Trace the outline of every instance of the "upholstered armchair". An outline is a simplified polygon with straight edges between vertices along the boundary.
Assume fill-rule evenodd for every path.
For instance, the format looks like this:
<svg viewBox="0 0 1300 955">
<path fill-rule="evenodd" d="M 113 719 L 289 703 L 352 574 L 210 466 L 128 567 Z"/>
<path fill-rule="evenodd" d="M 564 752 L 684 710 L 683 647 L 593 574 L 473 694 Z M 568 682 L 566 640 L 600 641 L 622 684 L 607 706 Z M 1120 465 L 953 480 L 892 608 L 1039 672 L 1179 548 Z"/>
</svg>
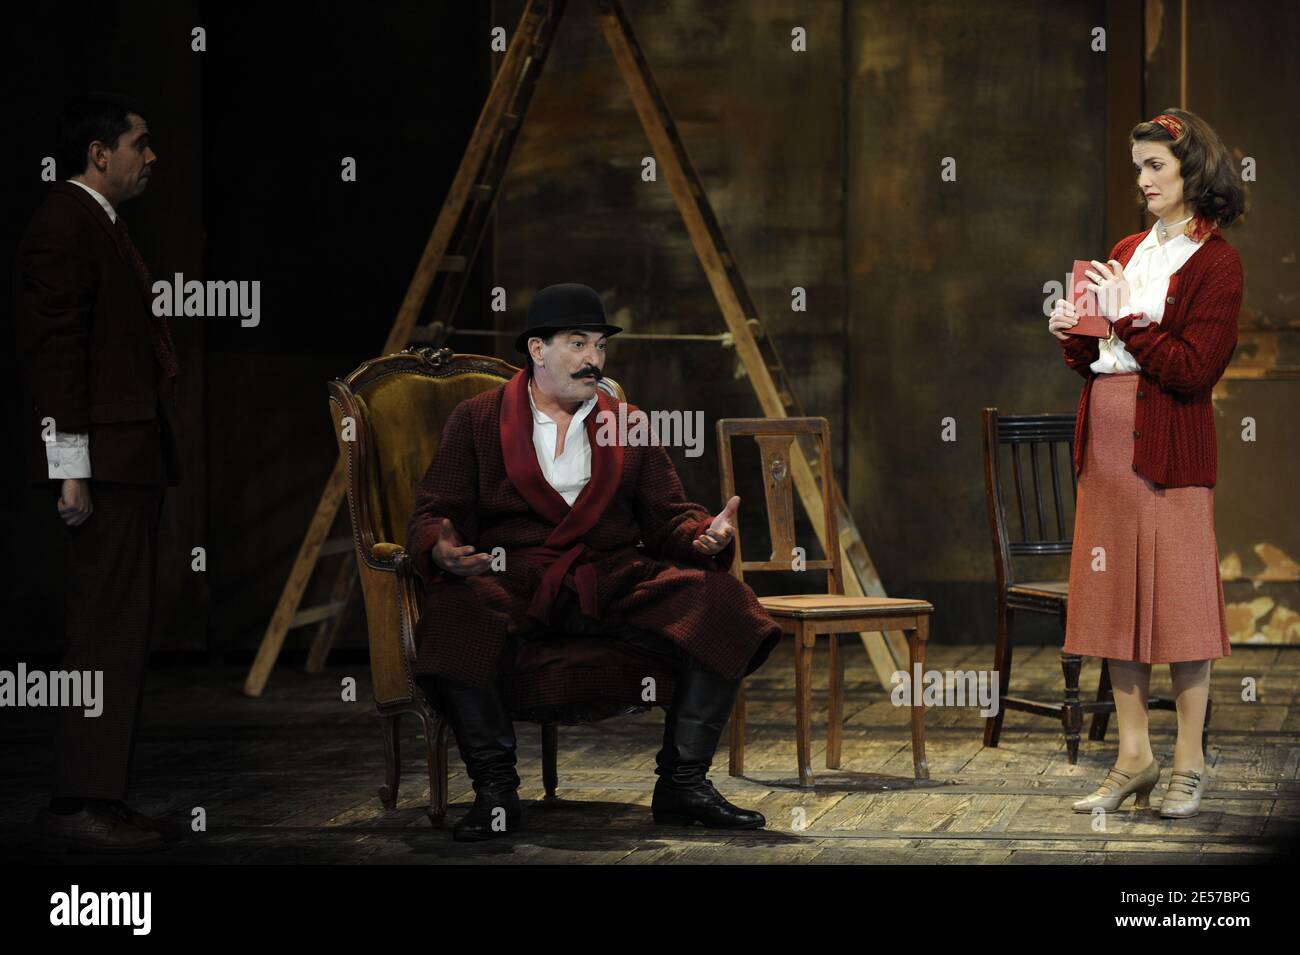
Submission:
<svg viewBox="0 0 1300 955">
<path fill-rule="evenodd" d="M 416 628 L 422 605 L 423 583 L 405 546 L 405 532 L 419 482 L 438 449 L 443 424 L 458 402 L 504 383 L 519 370 L 498 358 L 456 353 L 448 349 L 410 348 L 403 352 L 368 361 L 346 377 L 329 383 L 330 409 L 346 470 L 348 501 L 360 582 L 363 590 L 375 706 L 380 719 L 385 756 L 385 780 L 378 793 L 385 809 L 395 809 L 401 770 L 399 727 L 402 716 L 413 715 L 423 727 L 430 786 L 429 820 L 439 826 L 447 808 L 447 724 L 435 708 L 433 696 L 414 673 Z M 588 722 L 650 709 L 638 698 L 544 710 L 539 705 L 542 683 L 552 667 L 625 665 L 630 651 L 617 644 L 560 634 L 556 641 L 526 642 L 501 682 L 502 697 L 515 720 L 541 723 L 543 774 L 546 799 L 556 798 L 558 725 Z M 656 706 L 668 707 L 673 696 L 672 673 L 640 657 L 637 664 L 658 683 Z M 622 388 L 606 377 L 601 385 L 623 401 Z"/>
</svg>

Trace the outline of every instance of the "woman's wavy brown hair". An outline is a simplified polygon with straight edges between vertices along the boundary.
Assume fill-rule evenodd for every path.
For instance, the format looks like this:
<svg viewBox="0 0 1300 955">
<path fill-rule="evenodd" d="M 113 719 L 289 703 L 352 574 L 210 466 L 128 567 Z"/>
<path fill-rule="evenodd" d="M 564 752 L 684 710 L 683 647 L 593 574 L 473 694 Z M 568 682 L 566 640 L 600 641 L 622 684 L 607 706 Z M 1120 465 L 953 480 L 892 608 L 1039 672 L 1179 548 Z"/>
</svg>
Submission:
<svg viewBox="0 0 1300 955">
<path fill-rule="evenodd" d="M 1182 134 L 1175 140 L 1161 124 L 1153 122 L 1141 122 L 1130 132 L 1130 146 L 1141 141 L 1165 143 L 1179 162 L 1185 201 L 1194 217 L 1189 226 L 1194 238 L 1199 238 L 1217 228 L 1230 226 L 1246 213 L 1246 190 L 1234 161 L 1213 129 L 1197 115 L 1181 109 L 1169 108 L 1162 112 L 1181 121 L 1183 125 Z M 1138 194 L 1140 208 L 1146 210 L 1146 200 L 1139 187 Z"/>
</svg>

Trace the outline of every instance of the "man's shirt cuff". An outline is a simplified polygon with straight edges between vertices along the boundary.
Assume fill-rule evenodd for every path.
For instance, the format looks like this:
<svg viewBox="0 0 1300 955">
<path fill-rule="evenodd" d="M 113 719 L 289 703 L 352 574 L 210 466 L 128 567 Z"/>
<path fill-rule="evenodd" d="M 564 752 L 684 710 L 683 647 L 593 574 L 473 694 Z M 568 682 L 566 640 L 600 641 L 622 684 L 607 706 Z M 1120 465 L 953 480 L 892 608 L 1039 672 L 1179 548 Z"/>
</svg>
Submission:
<svg viewBox="0 0 1300 955">
<path fill-rule="evenodd" d="M 55 431 L 54 441 L 46 444 L 48 475 L 50 479 L 87 479 L 91 477 L 88 433 L 72 433 Z"/>
</svg>

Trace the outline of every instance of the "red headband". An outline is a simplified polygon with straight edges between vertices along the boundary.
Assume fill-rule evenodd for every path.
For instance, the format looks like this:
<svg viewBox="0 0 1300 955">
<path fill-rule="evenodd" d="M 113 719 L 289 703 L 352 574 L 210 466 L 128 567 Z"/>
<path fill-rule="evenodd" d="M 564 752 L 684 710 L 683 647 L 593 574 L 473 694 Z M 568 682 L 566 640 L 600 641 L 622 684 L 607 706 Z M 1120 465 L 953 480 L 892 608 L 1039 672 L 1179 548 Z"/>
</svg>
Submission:
<svg viewBox="0 0 1300 955">
<path fill-rule="evenodd" d="M 1172 139 L 1177 140 L 1182 136 L 1184 128 L 1184 123 L 1177 118 L 1167 114 L 1160 114 L 1152 119 L 1150 122 L 1162 126 L 1170 135 Z"/>
</svg>

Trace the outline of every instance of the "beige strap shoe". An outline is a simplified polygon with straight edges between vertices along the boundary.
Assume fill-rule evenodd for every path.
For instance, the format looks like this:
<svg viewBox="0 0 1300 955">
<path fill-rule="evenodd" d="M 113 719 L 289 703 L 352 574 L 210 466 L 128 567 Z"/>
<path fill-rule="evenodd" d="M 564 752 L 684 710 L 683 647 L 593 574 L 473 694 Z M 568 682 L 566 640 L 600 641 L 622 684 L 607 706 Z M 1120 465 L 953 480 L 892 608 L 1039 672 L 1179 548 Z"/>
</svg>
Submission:
<svg viewBox="0 0 1300 955">
<path fill-rule="evenodd" d="M 1106 812 L 1116 811 L 1121 803 L 1131 794 L 1136 793 L 1135 809 L 1145 809 L 1150 807 L 1150 794 L 1159 779 L 1160 769 L 1158 762 L 1154 759 L 1145 769 L 1135 775 L 1127 774 L 1113 767 L 1109 770 L 1101 786 L 1092 794 L 1072 804 L 1073 812 L 1089 813 L 1099 808 Z"/>
<path fill-rule="evenodd" d="M 1165 795 L 1160 807 L 1160 817 L 1165 818 L 1184 818 L 1197 815 L 1207 784 L 1207 773 L 1191 771 L 1173 770 Z"/>
</svg>

